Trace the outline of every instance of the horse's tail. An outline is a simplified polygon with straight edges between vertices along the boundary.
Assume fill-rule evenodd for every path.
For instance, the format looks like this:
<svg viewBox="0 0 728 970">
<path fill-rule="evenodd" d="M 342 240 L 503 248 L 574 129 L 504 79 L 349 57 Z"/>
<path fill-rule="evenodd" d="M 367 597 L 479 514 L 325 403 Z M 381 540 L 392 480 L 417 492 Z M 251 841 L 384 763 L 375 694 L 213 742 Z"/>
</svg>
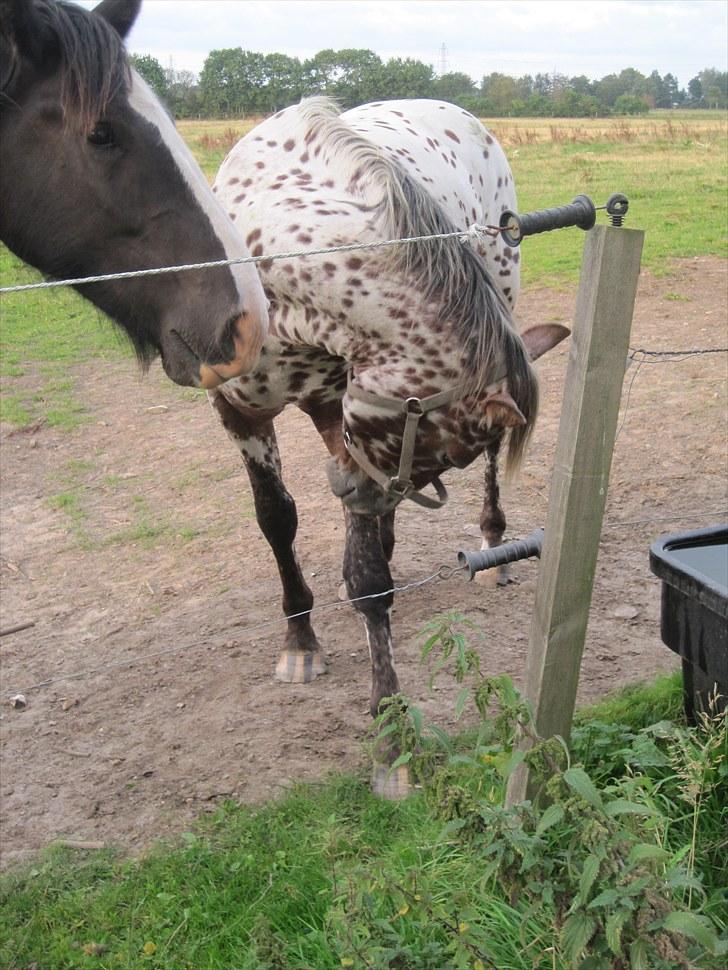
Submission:
<svg viewBox="0 0 728 970">
<path fill-rule="evenodd" d="M 513 336 L 512 348 L 509 354 L 511 361 L 507 371 L 508 385 L 511 396 L 525 419 L 524 423 L 515 425 L 509 429 L 506 457 L 506 472 L 508 477 L 515 475 L 520 468 L 528 442 L 535 426 L 539 401 L 539 390 L 537 377 L 526 348 L 515 329 L 510 329 Z"/>
</svg>

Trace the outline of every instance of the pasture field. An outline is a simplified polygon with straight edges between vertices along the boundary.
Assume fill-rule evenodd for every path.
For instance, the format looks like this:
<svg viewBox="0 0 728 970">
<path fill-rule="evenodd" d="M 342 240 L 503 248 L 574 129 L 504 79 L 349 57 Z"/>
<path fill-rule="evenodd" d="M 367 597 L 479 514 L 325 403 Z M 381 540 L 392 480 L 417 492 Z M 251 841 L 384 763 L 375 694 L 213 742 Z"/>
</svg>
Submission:
<svg viewBox="0 0 728 970">
<path fill-rule="evenodd" d="M 612 689 L 675 670 L 675 657 L 659 642 L 659 583 L 648 573 L 647 552 L 656 535 L 718 522 L 726 508 L 726 355 L 628 367 L 583 667 L 572 765 L 563 765 L 550 814 L 505 815 L 499 801 L 509 764 L 509 739 L 491 720 L 476 737 L 477 716 L 454 717 L 461 686 L 445 676 L 430 691 L 420 657 L 426 621 L 458 610 L 479 630 L 471 635 L 485 676 L 522 677 L 538 564 L 520 563 L 513 585 L 491 592 L 457 579 L 410 590 L 396 600 L 393 619 L 399 679 L 426 724 L 421 793 L 400 806 L 372 799 L 366 784 L 369 663 L 359 618 L 336 599 L 343 543 L 340 510 L 325 481 L 325 450 L 303 415 L 289 409 L 278 424 L 285 473 L 299 508 L 298 554 L 322 612 L 313 619 L 330 663 L 329 674 L 309 685 L 277 685 L 272 676 L 282 636 L 277 569 L 255 523 L 247 478 L 201 393 L 172 386 L 157 365 L 142 379 L 124 341 L 76 294 L 56 290 L 0 296 L 2 423 L 0 427 L 0 629 L 29 620 L 36 625 L 2 640 L 3 695 L 26 688 L 27 708 L 0 710 L 4 875 L 0 891 L 0 966 L 15 970 L 73 970 L 158 967 L 164 970 L 290 970 L 398 967 L 407 970 L 725 967 L 728 918 L 725 830 L 728 822 L 725 723 L 697 733 L 683 728 L 677 679 L 589 708 Z M 726 117 L 689 115 L 624 122 L 630 134 L 619 140 L 620 123 L 497 121 L 514 167 L 522 210 L 560 203 L 583 191 L 602 202 L 615 190 L 631 198 L 628 224 L 648 230 L 632 346 L 671 350 L 727 346 Z M 405 507 L 398 514 L 395 583 L 415 583 L 476 540 L 483 471 L 478 463 L 448 479 L 451 503 L 440 513 Z M 568 341 L 539 362 L 542 412 L 521 477 L 503 490 L 510 537 L 522 535 L 544 521 L 568 350 Z M 519 324 L 571 323 L 582 233 L 573 230 L 527 240 Z M 210 176 L 244 124 L 180 126 Z M 0 264 L 3 285 L 35 277 L 4 250 Z M 105 846 L 97 850 L 45 847 L 59 839 Z M 150 848 L 160 835 L 172 846 Z"/>
<path fill-rule="evenodd" d="M 728 115 L 706 112 L 664 115 L 657 111 L 647 119 L 579 120 L 557 119 L 484 119 L 506 148 L 519 192 L 521 212 L 565 203 L 578 194 L 588 194 L 600 205 L 616 190 L 625 193 L 631 201 L 626 224 L 647 230 L 642 265 L 656 275 L 670 274 L 670 259 L 707 255 L 728 255 Z M 69 362 L 120 357 L 125 340 L 115 339 L 98 315 L 71 291 L 2 296 L 0 339 L 0 375 L 3 379 L 0 407 L 3 419 L 19 427 L 39 421 L 74 427 L 82 418 L 82 407 L 73 398 L 67 372 Z M 523 261 L 523 287 L 573 285 L 578 275 L 582 240 L 580 231 L 561 232 L 529 238 Z M 254 126 L 255 121 L 204 121 L 180 121 L 179 129 L 211 181 L 230 147 Z M 4 250 L 0 252 L 0 278 L 6 285 L 33 281 L 37 276 Z M 31 371 L 40 373 L 41 385 L 30 391 L 22 378 Z"/>
</svg>

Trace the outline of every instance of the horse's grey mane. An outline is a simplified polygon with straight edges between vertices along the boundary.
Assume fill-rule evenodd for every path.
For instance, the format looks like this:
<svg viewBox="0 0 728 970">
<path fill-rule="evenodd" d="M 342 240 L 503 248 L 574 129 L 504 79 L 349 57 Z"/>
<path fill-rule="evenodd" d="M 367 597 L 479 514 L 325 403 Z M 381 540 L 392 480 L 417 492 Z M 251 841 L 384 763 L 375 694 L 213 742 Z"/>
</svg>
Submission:
<svg viewBox="0 0 728 970">
<path fill-rule="evenodd" d="M 443 323 L 450 322 L 456 337 L 465 352 L 469 392 L 476 393 L 496 377 L 496 370 L 507 372 L 510 393 L 526 419 L 526 426 L 512 429 L 509 440 L 508 459 L 510 467 L 517 466 L 535 421 L 538 403 L 538 386 L 527 352 L 515 328 L 509 310 L 478 253 L 469 245 L 454 238 L 384 250 L 394 269 L 414 279 L 415 285 L 426 301 L 439 306 L 439 318 Z M 339 115 L 338 105 L 326 98 L 318 97 L 301 102 L 303 115 L 329 150 L 343 153 L 361 173 L 360 180 L 375 184 L 383 192 L 377 214 L 382 232 L 387 239 L 454 232 L 458 230 L 435 199 L 394 160 L 384 154 L 379 147 L 351 128 Z"/>
</svg>

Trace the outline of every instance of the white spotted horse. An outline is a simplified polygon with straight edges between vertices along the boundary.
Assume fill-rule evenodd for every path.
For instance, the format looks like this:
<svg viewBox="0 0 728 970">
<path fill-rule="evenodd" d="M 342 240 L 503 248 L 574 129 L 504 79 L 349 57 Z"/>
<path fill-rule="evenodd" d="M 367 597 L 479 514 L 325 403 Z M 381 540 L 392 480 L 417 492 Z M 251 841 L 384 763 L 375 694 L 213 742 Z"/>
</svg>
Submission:
<svg viewBox="0 0 728 970">
<path fill-rule="evenodd" d="M 394 508 L 404 497 L 430 506 L 441 504 L 444 491 L 438 476 L 449 467 L 465 467 L 484 451 L 493 461 L 504 438 L 510 464 L 518 464 L 537 413 L 537 384 L 530 359 L 564 336 L 555 328 L 537 328 L 519 337 L 509 313 L 518 287 L 518 256 L 495 237 L 472 247 L 455 238 L 409 246 L 261 261 L 258 265 L 270 305 L 270 331 L 256 369 L 211 391 L 211 401 L 241 453 L 250 478 L 259 523 L 276 556 L 283 587 L 283 609 L 289 618 L 284 648 L 275 672 L 282 681 L 306 682 L 325 671 L 324 658 L 307 611 L 314 605 L 293 547 L 298 522 L 294 501 L 283 484 L 273 420 L 290 403 L 308 413 L 330 452 L 328 480 L 344 506 L 346 534 L 343 570 L 348 596 L 354 599 L 390 591 Z M 516 209 L 512 175 L 499 145 L 472 115 L 452 105 L 433 101 L 394 101 L 365 105 L 340 115 L 330 101 L 316 97 L 274 115 L 242 139 L 223 163 L 213 187 L 254 256 L 464 230 L 470 223 L 496 223 L 503 208 Z M 390 616 L 392 593 L 354 603 L 364 618 L 372 665 L 371 714 L 378 714 L 382 699 L 400 691 L 393 658 Z M 402 773 L 375 770 L 375 790 L 394 797 L 407 789 Z M 490 523 L 487 539 L 492 542 L 499 525 Z M 421 491 L 432 482 L 437 498 Z"/>
<path fill-rule="evenodd" d="M 142 79 L 130 69 L 123 42 L 138 13 L 141 0 L 105 0 L 90 11 L 56 0 L 0 0 L 0 238 L 15 254 L 47 275 L 67 279 L 246 256 L 247 251 L 165 110 Z M 76 289 L 124 329 L 144 364 L 160 352 L 167 375 L 178 383 L 211 387 L 255 365 L 267 328 L 267 305 L 258 274 L 248 265 L 92 283 Z"/>
</svg>

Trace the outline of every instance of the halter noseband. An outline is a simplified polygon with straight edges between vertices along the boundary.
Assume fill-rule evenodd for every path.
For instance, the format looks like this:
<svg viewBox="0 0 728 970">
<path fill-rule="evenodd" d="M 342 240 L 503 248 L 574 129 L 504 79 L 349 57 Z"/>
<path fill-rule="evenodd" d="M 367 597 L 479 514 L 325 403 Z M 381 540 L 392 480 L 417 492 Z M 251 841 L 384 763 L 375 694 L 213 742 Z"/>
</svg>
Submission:
<svg viewBox="0 0 728 970">
<path fill-rule="evenodd" d="M 352 374 L 349 370 L 347 380 L 347 392 L 349 396 L 372 406 L 398 414 L 404 413 L 406 417 L 398 470 L 396 476 L 389 476 L 375 467 L 355 441 L 345 423 L 343 429 L 344 442 L 348 452 L 363 471 L 381 487 L 388 496 L 395 495 L 398 502 L 406 498 L 421 506 L 434 509 L 440 508 L 446 503 L 448 496 L 446 489 L 438 475 L 432 481 L 438 498 L 430 497 L 415 489 L 410 477 L 414 455 L 416 434 L 420 419 L 428 412 L 452 403 L 464 392 L 461 385 L 424 398 L 410 397 L 405 399 L 384 397 L 363 390 L 353 383 Z"/>
</svg>

